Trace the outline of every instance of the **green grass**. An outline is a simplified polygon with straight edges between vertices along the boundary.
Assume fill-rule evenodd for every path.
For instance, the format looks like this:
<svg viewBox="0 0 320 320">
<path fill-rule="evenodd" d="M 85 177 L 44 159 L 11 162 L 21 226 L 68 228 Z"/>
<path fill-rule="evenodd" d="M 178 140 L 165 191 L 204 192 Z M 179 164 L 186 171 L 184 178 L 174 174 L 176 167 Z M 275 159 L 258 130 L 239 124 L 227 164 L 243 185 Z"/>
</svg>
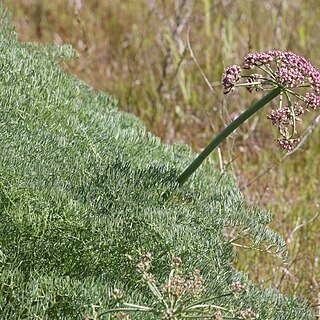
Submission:
<svg viewBox="0 0 320 320">
<path fill-rule="evenodd" d="M 221 88 L 215 86 L 213 93 L 206 85 L 188 51 L 185 51 L 187 26 L 179 33 L 174 25 L 182 17 L 187 17 L 189 7 L 174 9 L 174 4 L 183 2 L 173 1 L 164 6 L 160 1 L 156 6 L 141 5 L 141 1 L 124 1 L 118 2 L 92 1 L 84 3 L 77 20 L 73 5 L 66 1 L 45 2 L 41 1 L 14 1 L 3 1 L 12 9 L 18 32 L 22 40 L 61 43 L 70 43 L 82 53 L 79 59 L 65 67 L 93 86 L 111 93 L 120 100 L 119 108 L 137 114 L 151 130 L 165 142 L 184 141 L 198 151 L 216 134 L 225 122 L 251 104 L 253 97 L 248 94 L 240 93 L 228 98 L 223 97 Z M 261 255 L 249 253 L 244 257 L 243 249 L 237 263 L 238 267 L 249 272 L 252 279 L 279 287 L 282 291 L 306 296 L 312 305 L 317 302 L 320 280 L 318 260 L 319 219 L 307 224 L 292 234 L 295 226 L 311 219 L 319 210 L 319 127 L 317 127 L 301 151 L 288 158 L 283 163 L 245 190 L 247 202 L 258 204 L 272 210 L 277 216 L 272 226 L 287 240 L 290 256 L 289 265 L 276 264 L 270 269 L 270 260 Z M 241 57 L 249 51 L 263 51 L 271 48 L 294 51 L 307 57 L 316 65 L 320 65 L 318 25 L 320 13 L 317 1 L 277 2 L 279 1 L 264 1 L 212 3 L 208 1 L 196 1 L 188 22 L 191 45 L 201 67 L 211 82 L 220 81 L 224 64 L 241 63 Z M 235 158 L 227 168 L 237 177 L 240 187 L 244 186 L 271 165 L 281 155 L 274 142 L 275 130 L 266 121 L 264 112 L 238 130 L 237 135 L 222 147 L 223 160 L 227 163 Z"/>
</svg>

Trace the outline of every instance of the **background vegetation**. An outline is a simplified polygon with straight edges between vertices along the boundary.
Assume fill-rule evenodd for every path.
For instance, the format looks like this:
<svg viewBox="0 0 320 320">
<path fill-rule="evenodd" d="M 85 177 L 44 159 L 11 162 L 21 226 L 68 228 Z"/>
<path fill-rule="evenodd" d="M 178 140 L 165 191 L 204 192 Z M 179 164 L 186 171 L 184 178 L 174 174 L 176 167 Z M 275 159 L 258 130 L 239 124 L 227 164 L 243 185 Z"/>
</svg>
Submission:
<svg viewBox="0 0 320 320">
<path fill-rule="evenodd" d="M 64 67 L 96 88 L 107 91 L 120 100 L 119 107 L 139 116 L 151 131 L 165 142 L 185 142 L 199 151 L 222 126 L 252 102 L 254 97 L 244 91 L 225 98 L 219 86 L 215 86 L 220 80 L 224 66 L 235 63 L 241 63 L 242 56 L 249 51 L 262 51 L 270 49 L 291 50 L 309 58 L 314 65 L 320 66 L 319 51 L 319 37 L 320 9 L 317 1 L 279 1 L 273 0 L 253 1 L 199 1 L 183 0 L 161 1 L 141 0 L 119 1 L 92 0 L 88 1 L 70 0 L 43 1 L 39 0 L 8 0 L 4 2 L 13 13 L 15 24 L 21 40 L 60 44 L 71 43 L 80 53 L 80 58 Z M 237 131 L 236 135 L 222 146 L 220 160 L 217 154 L 213 155 L 220 163 L 221 169 L 234 174 L 249 203 L 255 203 L 272 210 L 276 216 L 273 227 L 287 240 L 290 257 L 287 264 L 275 263 L 264 256 L 250 252 L 237 261 L 238 268 L 247 271 L 252 279 L 278 288 L 282 291 L 306 296 L 313 305 L 317 304 L 320 281 L 319 258 L 320 220 L 316 218 L 319 211 L 319 161 L 320 141 L 319 126 L 315 128 L 304 145 L 293 155 L 287 158 L 263 176 L 258 176 L 275 164 L 283 155 L 274 142 L 276 130 L 267 123 L 265 110 Z M 197 67 L 197 63 L 213 86 L 211 91 Z M 190 41 L 188 49 L 188 33 Z"/>
</svg>

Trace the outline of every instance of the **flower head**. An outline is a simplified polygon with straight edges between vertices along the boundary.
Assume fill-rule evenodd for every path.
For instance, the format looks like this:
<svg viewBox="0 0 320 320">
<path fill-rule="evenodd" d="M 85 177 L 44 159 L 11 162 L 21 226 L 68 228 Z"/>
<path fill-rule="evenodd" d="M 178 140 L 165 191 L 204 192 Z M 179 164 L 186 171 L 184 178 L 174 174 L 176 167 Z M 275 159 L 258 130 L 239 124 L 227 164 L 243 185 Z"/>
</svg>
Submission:
<svg viewBox="0 0 320 320">
<path fill-rule="evenodd" d="M 192 296 L 196 296 L 201 295 L 204 290 L 204 284 L 203 286 L 204 279 L 200 276 L 200 271 L 196 269 L 193 273 L 190 273 L 188 278 L 184 278 L 178 274 L 177 274 L 170 276 L 169 281 L 163 286 L 162 291 L 176 297 L 179 297 L 186 293 L 188 293 L 192 295 Z"/>
<path fill-rule="evenodd" d="M 315 110 L 319 108 L 320 106 L 320 96 L 316 94 L 311 92 L 312 93 L 307 92 L 304 98 L 304 101 L 307 107 L 309 107 Z"/>
<path fill-rule="evenodd" d="M 233 65 L 225 69 L 225 72 L 222 79 L 222 86 L 225 88 L 224 93 L 229 93 L 235 86 L 240 80 L 241 76 L 241 69 L 240 67 L 236 65 Z"/>
<path fill-rule="evenodd" d="M 320 72 L 305 58 L 292 52 L 283 52 L 275 50 L 259 53 L 250 53 L 245 56 L 243 66 L 244 71 L 248 70 L 257 69 L 257 73 L 248 73 L 248 71 L 241 75 L 242 69 L 238 66 L 234 65 L 226 69 L 222 79 L 222 85 L 224 89 L 224 93 L 228 93 L 238 87 L 245 86 L 250 93 L 261 90 L 270 90 L 274 88 L 281 88 L 280 103 L 278 110 L 272 110 L 268 116 L 273 125 L 277 125 L 281 137 L 277 139 L 279 146 L 288 151 L 292 150 L 299 140 L 296 136 L 296 124 L 299 116 L 305 113 L 305 111 L 310 109 L 317 110 L 320 108 Z M 246 80 L 241 82 L 242 77 Z M 285 105 L 282 101 L 286 100 Z M 297 101 L 301 102 L 298 105 Z"/>
<path fill-rule="evenodd" d="M 256 316 L 256 315 L 252 310 L 251 308 L 248 308 L 240 312 L 241 319 L 248 320 L 252 320 L 257 319 Z"/>
</svg>

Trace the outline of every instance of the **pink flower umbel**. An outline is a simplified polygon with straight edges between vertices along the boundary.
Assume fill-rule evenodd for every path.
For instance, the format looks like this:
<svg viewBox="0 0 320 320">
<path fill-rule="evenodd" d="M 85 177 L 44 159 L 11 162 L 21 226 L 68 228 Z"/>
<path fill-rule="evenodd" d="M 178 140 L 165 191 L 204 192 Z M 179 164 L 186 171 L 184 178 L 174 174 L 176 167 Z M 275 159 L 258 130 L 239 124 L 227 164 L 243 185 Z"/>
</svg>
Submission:
<svg viewBox="0 0 320 320">
<path fill-rule="evenodd" d="M 240 66 L 232 65 L 226 69 L 222 79 L 222 84 L 225 94 L 232 92 L 238 87 L 245 87 L 250 92 L 263 90 L 270 91 L 259 100 L 255 102 L 222 130 L 218 134 L 202 151 L 190 165 L 181 173 L 177 179 L 178 184 L 183 184 L 197 169 L 216 147 L 222 142 L 243 123 L 258 111 L 274 99 L 279 96 L 279 108 L 276 110 L 272 110 L 268 117 L 272 124 L 278 126 L 278 131 L 280 136 L 277 140 L 279 146 L 288 151 L 293 150 L 299 141 L 296 130 L 296 126 L 300 116 L 310 109 L 316 110 L 320 108 L 320 73 L 310 62 L 301 56 L 291 52 L 270 51 L 261 53 L 250 53 L 244 57 L 243 72 Z M 251 69 L 255 69 L 259 72 L 249 73 Z"/>
<path fill-rule="evenodd" d="M 279 107 L 277 110 L 272 110 L 268 116 L 273 125 L 277 125 L 280 136 L 277 140 L 279 146 L 290 152 L 299 141 L 296 130 L 296 124 L 300 116 L 311 109 L 316 110 L 320 109 L 320 72 L 305 58 L 297 54 L 291 52 L 269 51 L 260 53 L 249 53 L 244 58 L 243 70 L 249 70 L 242 73 L 241 67 L 236 65 L 226 68 L 225 72 L 222 79 L 222 84 L 225 94 L 235 90 L 236 87 L 246 87 L 249 92 L 261 90 L 271 90 L 275 88 L 281 88 Z M 251 74 L 248 71 L 256 68 L 257 72 Z"/>
</svg>

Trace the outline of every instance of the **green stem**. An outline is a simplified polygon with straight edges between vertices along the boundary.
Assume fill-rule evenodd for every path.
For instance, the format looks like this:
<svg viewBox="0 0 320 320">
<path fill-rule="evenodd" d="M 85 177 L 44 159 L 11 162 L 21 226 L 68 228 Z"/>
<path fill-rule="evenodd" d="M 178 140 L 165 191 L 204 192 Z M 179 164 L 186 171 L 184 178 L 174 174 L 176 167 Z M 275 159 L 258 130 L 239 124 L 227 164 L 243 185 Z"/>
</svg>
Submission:
<svg viewBox="0 0 320 320">
<path fill-rule="evenodd" d="M 144 308 L 119 308 L 111 309 L 104 311 L 98 315 L 98 318 L 100 318 L 100 317 L 110 313 L 125 311 L 126 312 L 149 312 L 153 310 L 150 308 L 142 307 Z"/>
<path fill-rule="evenodd" d="M 216 136 L 212 141 L 199 155 L 189 166 L 178 178 L 177 180 L 180 185 L 184 183 L 202 163 L 215 148 L 224 140 L 237 128 L 245 121 L 264 106 L 272 100 L 281 93 L 281 88 L 277 87 L 271 91 L 261 99 L 255 103 L 248 109 L 245 111 L 236 119 Z"/>
</svg>

